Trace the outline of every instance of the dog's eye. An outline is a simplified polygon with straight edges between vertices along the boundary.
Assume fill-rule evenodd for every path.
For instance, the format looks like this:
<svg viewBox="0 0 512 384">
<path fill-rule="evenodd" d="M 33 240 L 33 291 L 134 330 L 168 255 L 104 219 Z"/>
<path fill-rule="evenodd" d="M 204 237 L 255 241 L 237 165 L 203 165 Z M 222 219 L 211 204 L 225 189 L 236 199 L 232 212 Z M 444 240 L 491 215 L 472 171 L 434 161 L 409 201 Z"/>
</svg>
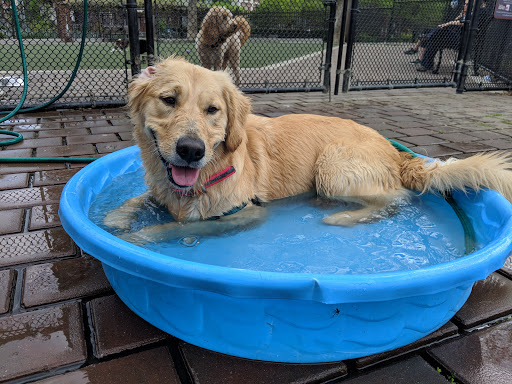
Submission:
<svg viewBox="0 0 512 384">
<path fill-rule="evenodd" d="M 171 96 L 167 97 L 161 97 L 161 100 L 166 104 L 173 107 L 176 105 L 176 98 Z"/>
<path fill-rule="evenodd" d="M 207 110 L 207 113 L 210 114 L 215 114 L 218 110 L 219 109 L 213 106 L 209 106 Z"/>
</svg>

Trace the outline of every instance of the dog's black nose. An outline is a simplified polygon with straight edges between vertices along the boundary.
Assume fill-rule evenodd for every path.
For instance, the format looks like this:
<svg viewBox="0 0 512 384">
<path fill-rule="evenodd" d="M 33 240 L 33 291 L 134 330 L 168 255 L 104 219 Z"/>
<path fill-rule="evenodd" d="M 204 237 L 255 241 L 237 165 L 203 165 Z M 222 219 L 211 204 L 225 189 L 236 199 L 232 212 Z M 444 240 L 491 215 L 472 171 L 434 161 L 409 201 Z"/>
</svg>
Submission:
<svg viewBox="0 0 512 384">
<path fill-rule="evenodd" d="M 189 163 L 200 160 L 204 157 L 205 153 L 205 145 L 203 141 L 199 139 L 185 136 L 180 138 L 177 143 L 176 151 L 181 158 Z"/>
</svg>

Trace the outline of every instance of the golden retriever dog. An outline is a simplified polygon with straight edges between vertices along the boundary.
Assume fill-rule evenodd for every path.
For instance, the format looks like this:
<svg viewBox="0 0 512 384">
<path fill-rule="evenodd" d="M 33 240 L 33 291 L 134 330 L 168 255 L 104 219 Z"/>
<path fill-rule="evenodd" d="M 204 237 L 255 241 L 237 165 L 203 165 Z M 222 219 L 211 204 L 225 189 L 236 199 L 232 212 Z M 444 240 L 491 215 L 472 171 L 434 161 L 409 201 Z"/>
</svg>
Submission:
<svg viewBox="0 0 512 384">
<path fill-rule="evenodd" d="M 158 203 L 166 207 L 178 223 L 195 222 L 215 217 L 236 220 L 237 215 L 251 216 L 258 207 L 248 208 L 255 201 L 266 202 L 304 193 L 313 190 L 319 195 L 334 199 L 344 199 L 360 203 L 360 209 L 338 212 L 325 218 L 325 224 L 348 226 L 370 220 L 395 199 L 408 196 L 411 190 L 426 192 L 489 188 L 499 191 L 510 201 L 512 197 L 512 171 L 507 155 L 481 154 L 460 160 L 433 161 L 398 151 L 389 141 L 374 130 L 350 120 L 316 115 L 284 115 L 273 119 L 252 114 L 249 100 L 235 87 L 227 73 L 220 71 L 214 72 L 192 64 L 183 59 L 170 57 L 153 67 L 149 67 L 129 85 L 129 103 L 136 141 L 141 150 L 148 192 Z M 106 217 L 105 224 L 122 228 L 140 205 L 141 198 L 132 199 Z M 240 212 L 228 216 L 224 215 L 245 206 Z"/>
<path fill-rule="evenodd" d="M 242 46 L 245 44 L 249 37 L 251 32 L 251 28 L 247 20 L 241 16 L 236 16 L 235 21 L 237 26 L 235 33 L 229 36 L 226 40 L 221 49 L 222 55 L 222 60 L 221 69 L 226 70 L 229 66 L 233 72 L 235 81 L 235 85 L 239 86 L 240 82 L 240 58 Z"/>
<path fill-rule="evenodd" d="M 227 8 L 220 6 L 214 6 L 207 13 L 202 22 L 200 30 L 196 37 L 196 47 L 202 66 L 209 69 L 220 70 L 222 66 L 223 54 L 223 46 L 229 36 L 233 35 L 237 29 L 237 25 L 232 13 Z"/>
</svg>

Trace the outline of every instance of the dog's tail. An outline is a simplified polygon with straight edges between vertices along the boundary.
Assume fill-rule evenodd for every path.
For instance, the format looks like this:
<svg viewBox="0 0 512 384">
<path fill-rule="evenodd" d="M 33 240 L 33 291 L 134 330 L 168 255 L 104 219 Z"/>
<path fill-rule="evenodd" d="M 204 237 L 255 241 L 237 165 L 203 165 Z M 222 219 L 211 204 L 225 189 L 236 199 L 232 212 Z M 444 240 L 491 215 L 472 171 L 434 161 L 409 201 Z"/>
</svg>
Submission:
<svg viewBox="0 0 512 384">
<path fill-rule="evenodd" d="M 451 158 L 446 161 L 437 160 L 431 161 L 421 157 L 413 157 L 407 153 L 403 152 L 400 154 L 402 159 L 401 174 L 402 183 L 407 188 L 417 190 L 423 193 L 430 192 L 439 192 L 444 193 L 455 190 L 463 190 L 471 189 L 478 191 L 484 188 L 495 190 L 512 202 L 512 170 L 511 155 L 499 153 L 478 154 L 461 160 Z"/>
</svg>

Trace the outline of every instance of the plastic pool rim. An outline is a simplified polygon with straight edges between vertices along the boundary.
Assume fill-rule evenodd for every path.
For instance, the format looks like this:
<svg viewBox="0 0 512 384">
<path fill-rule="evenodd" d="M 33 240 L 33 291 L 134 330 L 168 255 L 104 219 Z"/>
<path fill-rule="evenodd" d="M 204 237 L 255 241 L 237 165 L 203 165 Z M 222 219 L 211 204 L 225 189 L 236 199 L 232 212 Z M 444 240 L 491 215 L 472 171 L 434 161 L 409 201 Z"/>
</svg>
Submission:
<svg viewBox="0 0 512 384">
<path fill-rule="evenodd" d="M 470 288 L 475 281 L 486 278 L 489 274 L 502 266 L 512 246 L 512 207 L 501 195 L 491 191 L 480 192 L 491 195 L 493 201 L 503 205 L 508 218 L 501 228 L 500 236 L 478 251 L 452 261 L 416 270 L 373 274 L 348 275 L 266 272 L 238 269 L 197 263 L 160 254 L 128 243 L 104 231 L 89 220 L 88 211 L 94 193 L 98 193 L 111 178 L 124 173 L 140 164 L 138 147 L 130 147 L 103 157 L 78 172 L 63 189 L 60 205 L 60 216 L 63 227 L 80 248 L 98 259 L 107 266 L 106 270 L 114 269 L 129 275 L 174 288 L 218 294 L 237 300 L 249 299 L 268 300 L 296 300 L 326 304 L 348 304 L 381 302 L 425 295 L 433 295 L 462 287 Z M 277 361 L 305 362 L 332 361 L 333 357 L 321 357 L 289 358 L 247 353 L 245 357 Z M 114 174 L 109 174 L 109 164 L 118 164 Z M 455 199 L 465 198 L 463 194 L 454 194 Z M 95 180 L 95 185 L 89 185 L 88 179 Z M 221 348 L 211 348 L 230 354 Z M 137 306 L 128 304 L 133 309 Z"/>
</svg>

